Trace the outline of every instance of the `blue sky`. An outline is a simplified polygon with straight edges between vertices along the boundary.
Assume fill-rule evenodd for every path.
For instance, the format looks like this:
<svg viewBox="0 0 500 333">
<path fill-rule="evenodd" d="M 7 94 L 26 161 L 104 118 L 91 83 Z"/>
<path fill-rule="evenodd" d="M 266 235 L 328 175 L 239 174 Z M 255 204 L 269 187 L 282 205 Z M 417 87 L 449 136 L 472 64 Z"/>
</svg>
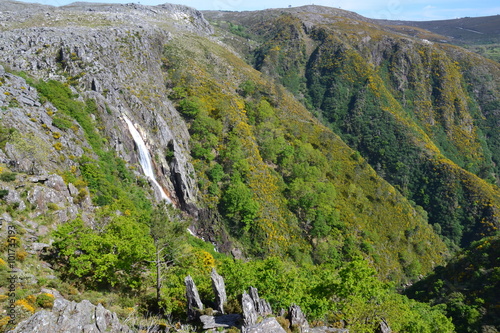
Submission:
<svg viewBox="0 0 500 333">
<path fill-rule="evenodd" d="M 159 0 L 101 0 L 89 2 L 128 3 L 132 2 L 147 5 L 157 5 L 166 2 L 184 4 L 202 10 L 234 10 L 238 11 L 249 10 L 256 10 L 270 8 L 282 8 L 290 6 L 298 6 L 312 4 L 340 8 L 356 12 L 366 17 L 375 18 L 401 20 L 432 20 L 449 19 L 470 16 L 487 16 L 500 14 L 500 2 L 496 0 L 478 0 L 474 1 L 450 0 L 436 0 L 432 1 L 424 0 L 313 0 L 199 0 L 175 0 L 171 1 Z M 22 0 L 26 2 L 36 2 L 56 6 L 68 4 L 76 0 Z"/>
</svg>

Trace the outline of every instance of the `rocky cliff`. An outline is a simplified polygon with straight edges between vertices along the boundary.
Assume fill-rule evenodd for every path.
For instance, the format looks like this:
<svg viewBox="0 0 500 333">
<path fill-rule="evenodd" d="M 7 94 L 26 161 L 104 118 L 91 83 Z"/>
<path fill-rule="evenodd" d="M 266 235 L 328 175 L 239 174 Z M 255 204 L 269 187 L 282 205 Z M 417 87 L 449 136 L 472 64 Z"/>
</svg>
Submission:
<svg viewBox="0 0 500 333">
<path fill-rule="evenodd" d="M 91 98 L 95 100 L 99 109 L 99 127 L 109 143 L 109 149 L 114 149 L 128 162 L 137 162 L 133 141 L 121 115 L 129 116 L 141 133 L 155 159 L 155 166 L 160 182 L 173 200 L 187 210 L 197 199 L 192 167 L 188 162 L 189 157 L 187 128 L 170 101 L 163 97 L 167 95 L 162 66 L 163 48 L 168 42 L 173 30 L 183 33 L 210 34 L 211 28 L 198 11 L 186 7 L 171 5 L 158 6 L 153 9 L 138 5 L 101 5 L 75 4 L 59 8 L 33 5 L 27 8 L 20 4 L 6 2 L 1 9 L 4 26 L 2 33 L 2 62 L 17 71 L 23 71 L 39 79 L 52 79 L 71 82 L 73 91 L 81 93 L 80 99 Z M 77 156 L 82 154 L 71 150 L 82 148 L 77 145 L 64 142 L 62 152 Z M 39 121 L 39 126 L 51 122 L 49 117 Z M 17 99 L 22 109 L 27 100 L 21 98 Z M 78 17 L 86 19 L 75 24 Z M 35 95 L 36 106 L 41 106 Z M 166 161 L 165 155 L 172 156 Z M 35 102 L 28 102 L 29 107 Z M 67 168 L 71 165 L 63 164 Z"/>
<path fill-rule="evenodd" d="M 127 333 L 132 333 L 131 329 L 120 323 L 115 313 L 111 313 L 100 304 L 96 306 L 87 301 L 83 301 L 80 303 L 70 302 L 63 299 L 57 299 L 54 303 L 52 311 L 41 310 L 27 320 L 19 324 L 11 333 L 38 332 L 42 333 L 57 332 L 76 332 L 80 331 L 87 332 L 107 332 L 116 333 L 120 332 Z"/>
</svg>

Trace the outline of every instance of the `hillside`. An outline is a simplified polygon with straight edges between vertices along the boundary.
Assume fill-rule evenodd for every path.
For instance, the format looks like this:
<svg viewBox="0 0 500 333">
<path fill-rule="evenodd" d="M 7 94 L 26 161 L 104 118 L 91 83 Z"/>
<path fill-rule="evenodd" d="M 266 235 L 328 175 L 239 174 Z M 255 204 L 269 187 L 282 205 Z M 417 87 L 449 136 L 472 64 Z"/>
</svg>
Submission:
<svg viewBox="0 0 500 333">
<path fill-rule="evenodd" d="M 431 39 L 440 42 L 450 43 L 464 47 L 473 50 L 473 51 L 498 62 L 500 61 L 500 14 L 495 16 L 479 17 L 466 17 L 447 20 L 425 21 L 389 21 L 379 20 L 380 23 L 389 27 L 397 32 L 399 31 L 413 36 L 417 36 L 431 32 L 437 34 Z"/>
<path fill-rule="evenodd" d="M 499 65 L 457 47 L 429 42 L 430 36 L 411 37 L 392 32 L 390 28 L 367 19 L 351 18 L 342 11 L 319 7 L 313 12 L 306 7 L 292 10 L 286 10 L 266 16 L 264 24 L 251 23 L 258 21 L 247 19 L 241 29 L 257 43 L 247 54 L 254 67 L 272 77 L 276 78 L 299 98 L 303 104 L 354 149 L 358 151 L 377 172 L 408 198 L 424 208 L 437 231 L 456 245 L 462 246 L 480 238 L 499 226 L 494 207 L 498 205 L 498 138 L 496 120 L 499 80 Z M 233 32 L 240 19 L 232 12 L 216 13 L 207 12 L 206 16 L 222 28 Z M 239 37 L 227 35 L 228 43 Z M 260 13 L 248 13 L 248 17 L 257 17 Z"/>
<path fill-rule="evenodd" d="M 8 328 L 41 308 L 50 308 L 52 293 L 71 300 L 89 299 L 95 303 L 103 303 L 124 318 L 136 317 L 132 325 L 139 330 L 147 314 L 155 313 L 154 322 L 181 330 L 185 318 L 184 276 L 192 275 L 204 299 L 210 303 L 210 285 L 205 281 L 214 267 L 226 277 L 231 307 L 240 312 L 238 294 L 255 285 L 277 310 L 298 303 L 317 324 L 359 332 L 373 332 L 384 320 L 396 331 L 453 332 L 453 326 L 441 308 L 411 300 L 396 291 L 445 264 L 450 254 L 498 230 L 500 132 L 498 125 L 500 65 L 462 49 L 396 33 L 390 28 L 351 12 L 316 6 L 254 12 L 200 12 L 189 7 L 167 4 L 156 6 L 76 3 L 60 7 L 42 6 L 6 1 L 0 3 L 0 93 L 1 120 L 0 135 L 1 235 L 7 240 L 1 248 L 0 279 L 4 287 L 14 274 L 13 290 L 3 287 L 0 301 L 6 312 L 10 303 L 16 311 L 0 319 L 0 329 Z"/>
<path fill-rule="evenodd" d="M 439 35 L 449 38 L 451 43 L 464 45 L 471 44 L 498 44 L 500 41 L 500 14 L 495 16 L 479 17 L 467 17 L 445 20 L 423 21 L 388 21 L 380 20 L 379 22 L 385 25 L 415 27 L 427 30 Z"/>
<path fill-rule="evenodd" d="M 430 276 L 414 285 L 406 292 L 410 297 L 435 304 L 445 304 L 449 315 L 453 318 L 458 332 L 483 331 L 493 331 L 500 326 L 499 296 L 496 291 L 500 286 L 499 266 L 500 262 L 500 245 L 499 236 L 484 239 L 475 243 L 455 256 L 445 267 L 440 267 Z"/>
</svg>

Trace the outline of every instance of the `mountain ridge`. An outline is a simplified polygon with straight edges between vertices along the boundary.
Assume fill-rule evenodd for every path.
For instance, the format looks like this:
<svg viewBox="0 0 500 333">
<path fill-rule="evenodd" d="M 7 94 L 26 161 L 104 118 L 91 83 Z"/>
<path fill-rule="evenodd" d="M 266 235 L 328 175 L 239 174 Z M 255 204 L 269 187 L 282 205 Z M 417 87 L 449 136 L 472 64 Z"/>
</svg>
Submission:
<svg viewBox="0 0 500 333">
<path fill-rule="evenodd" d="M 332 80 L 339 89 L 344 85 L 348 89 L 353 89 L 353 77 L 346 76 L 345 83 L 340 79 L 325 73 L 333 67 L 337 74 L 342 74 L 341 64 L 349 66 L 365 66 L 360 70 L 356 69 L 354 80 L 364 80 L 371 81 L 367 86 L 374 90 L 381 89 L 388 89 L 384 96 L 394 95 L 395 99 L 382 109 L 392 113 L 404 111 L 398 115 L 398 122 L 403 121 L 404 126 L 411 126 L 417 141 L 422 140 L 420 146 L 424 147 L 430 142 L 441 148 L 434 147 L 437 159 L 441 159 L 441 153 L 463 166 L 464 162 L 457 161 L 456 149 L 461 150 L 461 154 L 479 154 L 475 157 L 470 155 L 469 161 L 481 161 L 485 155 L 495 158 L 496 154 L 490 155 L 489 148 L 481 145 L 483 139 L 476 137 L 481 134 L 481 129 L 464 129 L 475 121 L 478 125 L 483 121 L 479 119 L 472 120 L 478 117 L 477 106 L 465 104 L 470 102 L 469 92 L 461 86 L 450 81 L 430 92 L 426 92 L 424 86 L 419 82 L 429 82 L 429 77 L 436 77 L 437 81 L 443 80 L 442 73 L 449 71 L 448 77 L 461 77 L 460 70 L 465 70 L 464 75 L 472 77 L 467 71 L 479 69 L 479 74 L 484 68 L 471 65 L 473 60 L 467 60 L 463 67 L 456 66 L 466 58 L 449 61 L 446 57 L 467 54 L 460 51 L 456 53 L 454 48 L 445 44 L 434 44 L 422 38 L 410 39 L 399 34 L 390 35 L 384 26 L 374 25 L 370 22 L 365 24 L 355 20 L 336 24 L 345 27 L 343 34 L 337 34 L 329 27 L 320 23 L 314 27 L 310 27 L 306 24 L 302 26 L 300 13 L 296 18 L 283 16 L 274 20 L 268 20 L 267 25 L 248 26 L 249 31 L 259 36 L 263 34 L 255 31 L 265 31 L 267 35 L 253 51 L 254 65 L 257 69 L 277 78 L 299 95 L 306 96 L 306 102 L 309 103 L 325 97 L 318 95 L 317 91 L 324 92 Z M 466 109 L 470 108 L 474 112 L 472 116 L 462 111 L 454 115 L 454 111 L 444 111 L 451 102 L 439 101 L 443 97 L 448 98 L 455 98 L 455 102 L 462 100 L 460 108 Z M 324 62 L 333 60 L 321 60 L 322 55 L 317 52 L 323 48 L 326 57 L 332 58 L 339 57 L 339 65 L 319 67 L 320 73 L 310 65 L 314 62 Z M 413 89 L 420 89 L 419 96 L 430 96 L 418 101 L 410 101 L 410 109 L 406 110 L 408 102 L 405 98 L 405 93 Z M 434 66 L 433 61 L 441 62 L 435 68 L 438 74 L 433 74 L 429 68 L 425 77 L 421 74 L 418 80 L 413 83 L 410 76 L 422 71 L 422 66 Z M 331 108 L 331 105 L 326 105 L 316 101 L 316 105 L 310 105 L 319 115 L 325 117 L 324 107 Z M 394 62 L 392 69 L 401 68 L 401 75 L 391 71 L 384 62 L 387 56 L 392 57 Z M 379 159 L 377 152 L 371 152 L 373 167 L 387 163 Z M 454 122 L 461 122 L 463 127 L 451 128 L 451 120 L 457 116 L 463 118 Z M 432 111 L 433 104 L 443 104 L 434 106 L 441 112 L 452 112 L 448 115 L 442 116 Z M 335 117 L 347 117 L 351 111 L 338 109 L 333 109 L 337 112 L 342 111 L 341 115 Z M 417 113 L 417 123 L 413 125 L 412 115 L 415 111 L 420 112 L 424 111 L 425 115 Z M 449 146 L 448 142 L 440 142 L 435 139 L 442 140 L 443 135 L 449 136 L 447 140 L 451 140 L 453 148 Z M 489 70 L 493 72 L 498 71 L 498 65 L 491 63 Z M 317 45 L 312 47 L 316 53 L 306 50 L 311 49 L 311 35 Z M 222 13 L 221 15 L 231 20 L 233 13 Z M 362 62 L 361 58 L 368 59 L 368 66 L 357 64 Z M 290 38 L 294 42 L 288 46 L 282 41 Z M 343 122 L 347 125 L 352 126 L 352 121 L 344 118 Z M 384 87 L 386 80 L 393 80 L 397 81 Z M 497 90 L 498 84 L 494 83 L 489 89 Z M 414 198 L 420 206 L 424 203 L 420 199 Z M 380 151 L 387 149 L 384 147 L 373 148 Z M 334 123 L 338 125 L 341 118 L 336 118 Z M 484 107 L 485 114 L 489 114 L 488 107 Z M 452 97 L 465 93 L 465 97 Z M 404 105 L 399 106 L 402 96 Z M 373 77 L 383 75 L 380 80 Z M 274 49 L 267 45 L 276 44 Z M 283 58 L 279 53 L 289 55 Z M 357 144 L 369 145 L 367 143 L 357 142 Z M 394 168 L 400 162 L 394 161 Z M 219 22 L 225 22 L 219 16 Z M 351 95 L 354 101 L 357 95 Z M 323 47 L 320 43 L 324 43 L 328 46 Z M 471 53 L 470 58 L 477 58 Z M 354 83 L 362 86 L 362 81 L 358 83 Z M 442 90 L 450 90 L 444 94 Z M 409 138 L 407 133 L 401 134 Z M 375 92 L 379 97 L 381 92 Z M 306 80 L 301 79 L 305 74 Z M 343 129 L 337 128 L 338 133 Z M 393 49 L 398 53 L 391 53 Z M 478 100 L 486 102 L 484 98 Z M 440 122 L 442 126 L 435 126 Z M 388 176 L 394 172 L 387 172 Z M 463 144 L 468 142 L 469 147 Z M 487 99 L 495 98 L 493 95 Z M 352 133 L 348 136 L 354 138 Z M 442 164 L 438 161 L 436 165 Z M 396 111 L 399 107 L 401 111 Z M 363 133 L 358 131 L 358 135 Z M 331 52 L 332 47 L 335 51 Z M 428 60 L 433 58 L 437 60 Z M 206 16 L 211 19 L 210 15 Z M 498 197 L 497 193 L 494 197 Z"/>
<path fill-rule="evenodd" d="M 469 43 L 476 44 L 498 43 L 500 31 L 498 28 L 498 23 L 500 19 L 499 15 L 490 15 L 492 16 L 472 17 L 466 17 L 454 19 L 425 21 L 411 21 L 389 20 L 379 20 L 379 22 L 385 25 L 398 25 L 419 27 L 450 38 L 452 43 L 461 43 L 465 44 Z"/>
</svg>

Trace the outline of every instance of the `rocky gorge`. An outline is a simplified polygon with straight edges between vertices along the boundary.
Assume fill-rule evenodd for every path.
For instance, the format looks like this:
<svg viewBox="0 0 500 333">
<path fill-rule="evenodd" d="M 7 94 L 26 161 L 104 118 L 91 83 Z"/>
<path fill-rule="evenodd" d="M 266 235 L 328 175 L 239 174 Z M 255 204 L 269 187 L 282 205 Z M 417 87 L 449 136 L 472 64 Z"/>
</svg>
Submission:
<svg viewBox="0 0 500 333">
<path fill-rule="evenodd" d="M 431 276 L 453 256 L 490 248 L 493 257 L 500 220 L 500 192 L 498 184 L 500 65 L 449 43 L 448 39 L 423 31 L 409 30 L 338 9 L 316 6 L 249 12 L 202 12 L 182 5 L 98 4 L 80 2 L 58 7 L 8 1 L 0 2 L 0 306 L 0 331 L 31 332 L 241 331 L 246 332 L 391 332 L 444 332 L 497 329 L 497 298 L 451 295 L 446 306 L 415 301 L 401 294 L 408 286 L 429 276 L 436 290 L 438 283 Z M 486 278 L 485 286 L 497 284 L 495 261 L 486 264 L 467 268 Z"/>
</svg>

